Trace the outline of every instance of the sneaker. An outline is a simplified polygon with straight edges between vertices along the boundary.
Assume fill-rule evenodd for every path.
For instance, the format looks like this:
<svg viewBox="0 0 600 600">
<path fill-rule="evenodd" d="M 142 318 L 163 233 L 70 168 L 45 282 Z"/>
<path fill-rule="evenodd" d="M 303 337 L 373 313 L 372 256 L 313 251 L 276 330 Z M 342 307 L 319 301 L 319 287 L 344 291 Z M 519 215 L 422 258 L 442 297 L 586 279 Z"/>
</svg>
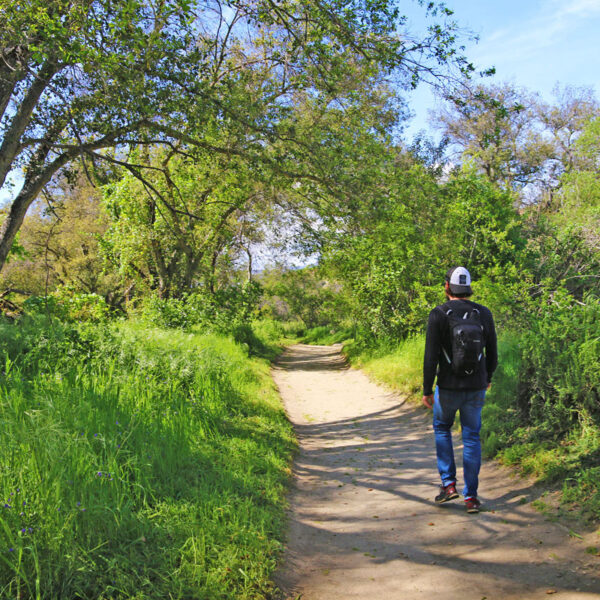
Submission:
<svg viewBox="0 0 600 600">
<path fill-rule="evenodd" d="M 467 512 L 470 513 L 478 513 L 481 505 L 481 502 L 476 498 L 465 498 L 465 503 Z"/>
<path fill-rule="evenodd" d="M 441 503 L 457 498 L 459 495 L 456 490 L 455 484 L 451 483 L 446 486 L 440 485 L 440 493 L 435 498 L 435 503 Z"/>
</svg>

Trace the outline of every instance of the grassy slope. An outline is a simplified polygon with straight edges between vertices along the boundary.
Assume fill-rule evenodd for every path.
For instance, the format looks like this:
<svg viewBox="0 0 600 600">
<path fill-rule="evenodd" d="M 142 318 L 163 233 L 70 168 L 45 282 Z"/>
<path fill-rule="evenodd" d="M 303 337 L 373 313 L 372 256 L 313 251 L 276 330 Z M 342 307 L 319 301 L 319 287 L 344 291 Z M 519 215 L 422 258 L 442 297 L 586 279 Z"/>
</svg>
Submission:
<svg viewBox="0 0 600 600">
<path fill-rule="evenodd" d="M 73 328 L 32 324 L 20 326 L 1 325 L 0 341 L 6 367 L 0 378 L 0 416 L 3 434 L 0 449 L 0 487 L 4 506 L 0 515 L 0 597 L 75 598 L 264 598 L 271 592 L 270 576 L 279 553 L 290 459 L 294 446 L 292 431 L 282 409 L 265 360 L 251 357 L 229 338 L 144 329 L 127 323 L 110 331 L 91 328 L 79 335 Z"/>
<path fill-rule="evenodd" d="M 396 346 L 385 345 L 372 349 L 359 349 L 353 343 L 345 344 L 344 352 L 353 364 L 361 368 L 375 380 L 407 396 L 415 397 L 420 396 L 422 385 L 422 359 L 424 348 L 424 336 L 416 336 L 402 341 Z"/>
<path fill-rule="evenodd" d="M 482 442 L 484 454 L 516 467 L 523 473 L 532 475 L 552 487 L 560 487 L 563 510 L 576 513 L 591 522 L 600 522 L 600 468 L 597 463 L 600 452 L 600 429 L 591 421 L 581 423 L 566 438 L 559 440 L 548 439 L 547 435 L 540 435 L 535 427 L 523 427 L 516 402 L 521 371 L 519 338 L 508 333 L 499 339 L 499 365 L 483 411 Z M 365 370 L 373 379 L 418 401 L 421 396 L 424 336 L 416 336 L 394 345 L 384 344 L 377 347 L 361 347 L 352 340 L 345 341 L 344 351 L 352 364 Z M 304 339 L 314 343 L 325 343 L 332 335 L 327 327 L 326 335 L 321 331 L 309 331 Z M 544 508 L 543 500 L 537 502 L 538 507 Z M 343 335 L 346 331 L 336 336 L 336 342 Z"/>
</svg>

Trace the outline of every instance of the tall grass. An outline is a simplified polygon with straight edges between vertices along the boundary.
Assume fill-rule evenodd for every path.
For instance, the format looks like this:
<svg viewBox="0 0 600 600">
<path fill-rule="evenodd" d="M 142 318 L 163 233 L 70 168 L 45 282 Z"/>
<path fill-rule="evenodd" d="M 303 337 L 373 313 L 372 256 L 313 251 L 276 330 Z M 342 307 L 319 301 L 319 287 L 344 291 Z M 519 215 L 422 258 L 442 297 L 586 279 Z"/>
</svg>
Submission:
<svg viewBox="0 0 600 600">
<path fill-rule="evenodd" d="M 2 424 L 0 451 L 0 586 L 0 598 L 196 598 L 200 599 L 265 598 L 271 591 L 269 577 L 279 552 L 284 509 L 284 496 L 294 438 L 271 381 L 266 361 L 249 357 L 246 350 L 229 338 L 141 328 L 132 324 L 86 328 L 34 321 L 0 325 L 3 372 L 0 378 L 0 417 Z"/>
<path fill-rule="evenodd" d="M 330 345 L 347 341 L 353 338 L 353 330 L 349 327 L 343 327 L 317 326 L 304 331 L 300 339 L 301 342 L 306 344 L 321 345 Z"/>
<path fill-rule="evenodd" d="M 301 321 L 286 321 L 284 322 L 269 318 L 262 318 L 252 322 L 251 327 L 257 337 L 264 343 L 279 351 L 287 344 L 296 343 L 305 333 L 306 328 Z"/>
<path fill-rule="evenodd" d="M 362 346 L 352 342 L 344 346 L 344 352 L 353 364 L 361 368 L 375 380 L 393 389 L 400 391 L 403 395 L 414 398 L 419 397 L 422 389 L 423 356 L 425 341 L 425 335 L 416 335 L 395 343 L 388 341 L 374 347 Z"/>
</svg>

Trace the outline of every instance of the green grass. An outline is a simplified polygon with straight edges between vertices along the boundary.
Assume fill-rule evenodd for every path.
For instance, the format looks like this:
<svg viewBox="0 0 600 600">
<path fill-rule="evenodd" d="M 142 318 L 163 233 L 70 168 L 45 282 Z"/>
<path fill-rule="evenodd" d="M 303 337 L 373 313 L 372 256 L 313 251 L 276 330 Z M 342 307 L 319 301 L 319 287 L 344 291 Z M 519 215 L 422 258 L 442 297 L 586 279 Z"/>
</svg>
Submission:
<svg viewBox="0 0 600 600">
<path fill-rule="evenodd" d="M 294 448 L 293 435 L 272 382 L 267 361 L 248 356 L 248 348 L 226 337 L 142 328 L 133 324 L 79 328 L 41 322 L 0 325 L 0 346 L 4 368 L 0 380 L 0 418 L 2 425 L 0 452 L 0 559 L 0 597 L 39 598 L 137 598 L 235 599 L 266 598 L 272 591 L 270 578 L 280 551 L 290 459 Z"/>
<path fill-rule="evenodd" d="M 400 392 L 407 397 L 420 398 L 422 387 L 422 364 L 425 339 L 424 335 L 409 337 L 395 345 L 388 342 L 374 348 L 362 347 L 352 342 L 344 346 L 344 352 L 354 366 L 360 367 L 376 381 Z"/>
<path fill-rule="evenodd" d="M 498 449 L 497 458 L 505 464 L 517 467 L 524 474 L 533 475 L 536 479 L 561 490 L 561 498 L 562 508 L 590 523 L 600 523 L 600 468 L 598 464 L 600 457 L 600 429 L 592 422 L 578 424 L 567 436 L 558 440 L 548 440 L 536 435 L 535 428 L 515 428 L 515 436 L 511 444 Z"/>
<path fill-rule="evenodd" d="M 252 328 L 258 338 L 271 347 L 275 349 L 277 353 L 281 351 L 285 345 L 298 342 L 305 333 L 306 329 L 301 321 L 291 321 L 283 322 L 268 318 L 263 318 L 252 322 Z"/>
<path fill-rule="evenodd" d="M 509 333 L 500 336 L 498 344 L 498 366 L 493 378 L 492 386 L 486 396 L 486 401 L 482 413 L 482 449 L 485 456 L 493 457 L 503 448 L 513 444 L 515 431 L 522 423 L 519 417 L 517 399 L 519 391 L 519 379 L 521 371 L 521 351 L 518 337 Z"/>
<path fill-rule="evenodd" d="M 344 327 L 318 326 L 307 330 L 302 334 L 299 341 L 304 344 L 323 345 L 332 345 L 338 343 L 345 342 L 352 338 L 352 329 Z"/>
</svg>

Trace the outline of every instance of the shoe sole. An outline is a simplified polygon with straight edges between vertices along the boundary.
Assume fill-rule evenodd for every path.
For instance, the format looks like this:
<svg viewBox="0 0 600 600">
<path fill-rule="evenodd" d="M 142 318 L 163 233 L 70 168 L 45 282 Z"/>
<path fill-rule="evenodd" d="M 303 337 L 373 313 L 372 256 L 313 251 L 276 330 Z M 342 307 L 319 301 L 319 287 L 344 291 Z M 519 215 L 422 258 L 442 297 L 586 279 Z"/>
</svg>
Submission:
<svg viewBox="0 0 600 600">
<path fill-rule="evenodd" d="M 459 494 L 457 493 L 453 493 L 455 494 L 450 495 L 439 500 L 436 499 L 435 502 L 439 504 L 455 499 L 459 497 Z"/>
<path fill-rule="evenodd" d="M 470 508 L 472 509 L 467 509 L 467 513 L 472 514 L 477 513 L 479 512 L 479 508 Z"/>
</svg>

